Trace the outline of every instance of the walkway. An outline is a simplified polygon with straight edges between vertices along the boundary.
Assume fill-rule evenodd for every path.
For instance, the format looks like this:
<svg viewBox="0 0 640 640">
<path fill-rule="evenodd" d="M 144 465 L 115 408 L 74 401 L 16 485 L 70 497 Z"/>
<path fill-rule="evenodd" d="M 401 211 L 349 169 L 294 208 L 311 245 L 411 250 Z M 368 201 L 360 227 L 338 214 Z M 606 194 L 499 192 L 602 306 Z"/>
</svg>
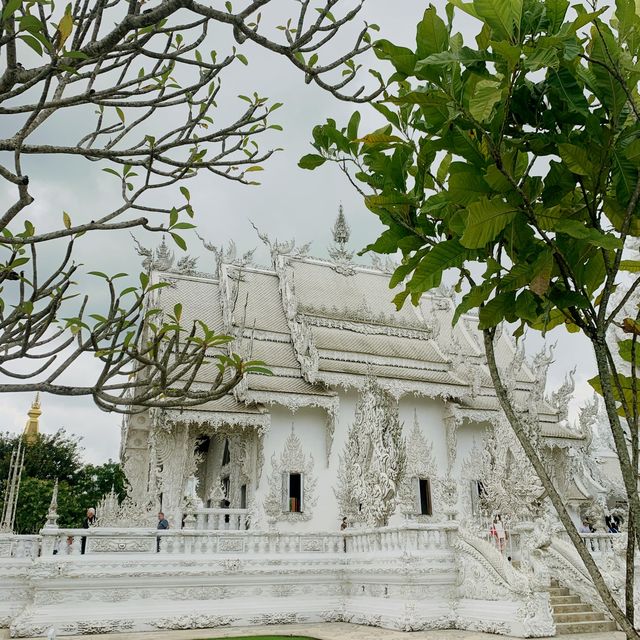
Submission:
<svg viewBox="0 0 640 640">
<path fill-rule="evenodd" d="M 246 627 L 236 627 L 220 629 L 203 629 L 139 633 L 109 634 L 99 634 L 87 636 L 67 636 L 76 640 L 196 640 L 268 635 L 297 636 L 306 636 L 320 640 L 514 640 L 510 637 L 481 633 L 455 630 L 414 632 L 409 633 L 343 623 L 328 623 L 324 624 L 299 624 Z M 624 640 L 624 634 L 620 632 L 608 632 L 591 634 L 556 636 L 568 640 Z M 0 629 L 0 640 L 4 640 L 10 637 L 7 629 Z"/>
</svg>

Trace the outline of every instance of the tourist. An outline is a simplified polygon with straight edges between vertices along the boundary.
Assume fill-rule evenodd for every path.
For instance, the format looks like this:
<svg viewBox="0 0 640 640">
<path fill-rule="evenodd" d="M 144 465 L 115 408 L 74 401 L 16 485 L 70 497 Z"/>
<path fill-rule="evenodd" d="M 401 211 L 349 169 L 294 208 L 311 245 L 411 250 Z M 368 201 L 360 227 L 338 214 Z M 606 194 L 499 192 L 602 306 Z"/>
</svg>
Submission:
<svg viewBox="0 0 640 640">
<path fill-rule="evenodd" d="M 503 552 L 506 546 L 506 540 L 507 534 L 504 527 L 500 514 L 495 514 L 490 532 L 490 533 L 496 540 L 497 546 L 501 553 Z"/>
<path fill-rule="evenodd" d="M 605 524 L 609 533 L 620 533 L 620 519 L 616 516 L 608 516 L 605 519 Z"/>
<path fill-rule="evenodd" d="M 587 520 L 583 520 L 582 525 L 579 529 L 580 534 L 581 533 L 592 533 L 591 528 Z"/>
<path fill-rule="evenodd" d="M 158 519 L 157 530 L 169 530 L 169 523 L 165 516 L 163 512 L 158 512 Z M 161 536 L 157 536 L 157 552 L 160 552 Z"/>
<path fill-rule="evenodd" d="M 343 517 L 340 525 L 340 529 L 341 531 L 345 531 L 348 527 L 347 517 Z M 343 539 L 343 550 L 346 554 L 347 548 L 347 543 L 346 536 L 344 536 Z"/>
<path fill-rule="evenodd" d="M 88 529 L 93 526 L 95 526 L 97 521 L 94 508 L 88 508 L 87 513 L 82 525 L 83 528 Z M 81 554 L 85 554 L 86 546 L 86 541 L 87 539 L 84 535 L 81 539 Z"/>
</svg>

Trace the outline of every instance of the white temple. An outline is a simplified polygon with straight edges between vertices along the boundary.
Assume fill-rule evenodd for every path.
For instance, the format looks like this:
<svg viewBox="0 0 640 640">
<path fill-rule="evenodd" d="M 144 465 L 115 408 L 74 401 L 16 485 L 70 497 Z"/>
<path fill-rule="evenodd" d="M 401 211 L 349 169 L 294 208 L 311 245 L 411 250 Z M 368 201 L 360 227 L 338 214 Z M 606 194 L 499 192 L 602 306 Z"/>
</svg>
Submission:
<svg viewBox="0 0 640 640">
<path fill-rule="evenodd" d="M 329 261 L 309 257 L 292 243 L 270 243 L 272 268 L 259 268 L 220 253 L 215 276 L 205 277 L 155 271 L 155 280 L 169 280 L 173 285 L 160 291 L 155 305 L 170 311 L 177 302 L 183 304 L 183 324 L 199 318 L 219 332 L 235 336 L 232 349 L 248 359 L 264 360 L 274 375 L 249 375 L 231 396 L 195 409 L 168 411 L 132 417 L 123 427 L 122 457 L 137 503 L 150 503 L 166 512 L 173 527 L 180 524 L 187 496 L 200 507 L 216 508 L 227 498 L 230 508 L 250 510 L 252 527 L 292 531 L 336 530 L 345 515 L 350 525 L 380 526 L 393 521 L 442 521 L 457 513 L 470 517 L 478 484 L 465 461 L 484 440 L 488 428 L 503 421 L 484 359 L 476 315 L 466 315 L 452 328 L 454 301 L 448 291 L 423 297 L 418 308 L 408 304 L 396 312 L 389 286 L 390 275 L 379 262 L 376 267 L 355 266 L 346 247 L 349 232 L 342 210 L 333 231 L 335 241 Z M 550 354 L 542 354 L 532 367 L 506 334 L 499 340 L 498 354 L 513 391 L 539 419 L 542 442 L 559 466 L 568 464 L 567 452 L 584 444 L 585 432 L 571 428 L 566 417 L 571 388 L 563 390 L 550 404 L 543 395 Z M 564 489 L 567 499 L 576 505 L 589 497 L 588 489 L 570 484 Z M 201 369 L 198 381 L 204 386 L 216 371 L 213 365 Z M 418 488 L 421 478 L 430 485 L 420 504 Z"/>
<path fill-rule="evenodd" d="M 0 616 L 16 636 L 30 636 L 53 624 L 64 633 L 204 627 L 283 622 L 347 621 L 407 630 L 438 628 L 474 629 L 526 637 L 553 635 L 556 630 L 583 632 L 613 628 L 579 559 L 565 539 L 499 407 L 486 365 L 476 315 L 466 314 L 453 326 L 454 298 L 444 289 L 396 312 L 389 287 L 393 266 L 376 259 L 373 268 L 352 264 L 347 223 L 340 210 L 328 259 L 309 258 L 307 248 L 262 238 L 271 251 L 269 268 L 252 266 L 250 254 L 216 250 L 215 275 L 197 274 L 193 260 L 182 260 L 176 269 L 164 242 L 158 252 L 143 251 L 154 280 L 172 283 L 159 291 L 155 305 L 168 311 L 181 302 L 184 324 L 199 318 L 218 332 L 235 336 L 231 348 L 247 359 L 264 360 L 274 375 L 251 374 L 226 398 L 193 409 L 140 412 L 123 423 L 121 459 L 132 490 L 123 505 L 108 497 L 98 508 L 99 527 L 82 533 L 45 526 L 37 543 L 14 542 L 5 564 L 13 578 L 0 586 Z M 617 483 L 601 472 L 607 444 L 593 435 L 598 413 L 597 401 L 582 410 L 577 425 L 568 419 L 568 405 L 573 389 L 572 373 L 561 388 L 546 398 L 544 385 L 554 349 L 543 351 L 531 363 L 504 331 L 496 348 L 507 385 L 535 432 L 551 472 L 576 521 L 601 518 L 617 499 Z M 622 576 L 618 539 L 600 529 L 589 540 L 614 582 Z M 218 372 L 213 363 L 202 367 L 197 384 L 206 385 Z M 158 534 L 153 526 L 159 509 L 168 517 L 171 528 Z M 490 534 L 491 521 L 499 513 L 507 535 Z M 87 536 L 87 554 L 79 556 L 77 537 Z M 564 602 L 574 605 L 571 618 L 562 607 Z M 42 557 L 29 558 L 37 544 Z"/>
</svg>

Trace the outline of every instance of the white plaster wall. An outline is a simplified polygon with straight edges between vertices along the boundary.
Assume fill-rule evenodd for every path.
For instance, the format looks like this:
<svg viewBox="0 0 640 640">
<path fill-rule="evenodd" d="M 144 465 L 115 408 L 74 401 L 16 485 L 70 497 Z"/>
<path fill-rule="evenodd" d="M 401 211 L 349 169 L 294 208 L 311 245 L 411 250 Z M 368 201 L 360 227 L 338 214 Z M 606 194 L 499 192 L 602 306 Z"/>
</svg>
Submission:
<svg viewBox="0 0 640 640">
<path fill-rule="evenodd" d="M 339 529 L 341 516 L 334 493 L 339 465 L 339 457 L 343 451 L 349 429 L 354 420 L 359 393 L 354 390 L 340 390 L 339 395 L 339 407 L 330 458 L 327 466 L 326 438 L 327 412 L 323 409 L 305 407 L 293 412 L 281 406 L 271 406 L 271 428 L 264 440 L 264 454 L 265 460 L 255 500 L 261 511 L 269 490 L 268 478 L 272 471 L 271 457 L 274 453 L 278 459 L 283 450 L 293 424 L 296 433 L 301 440 L 304 453 L 313 455 L 316 484 L 317 505 L 312 508 L 312 518 L 305 522 L 280 522 L 277 526 L 278 530 L 317 531 L 334 531 Z M 442 400 L 408 395 L 399 400 L 399 412 L 405 437 L 408 437 L 413 427 L 415 415 L 425 437 L 432 446 L 438 475 L 446 475 L 448 464 L 446 434 L 444 418 L 446 406 Z M 459 476 L 460 460 L 472 449 L 474 436 L 477 440 L 483 439 L 484 426 L 466 424 L 461 427 L 459 435 L 459 450 L 455 474 Z M 267 526 L 262 512 L 260 526 Z"/>
<path fill-rule="evenodd" d="M 331 531 L 339 528 L 339 522 L 336 503 L 332 489 L 335 478 L 335 470 L 326 467 L 326 432 L 327 414 L 324 409 L 307 407 L 299 409 L 294 413 L 278 405 L 271 408 L 271 429 L 264 439 L 264 465 L 258 489 L 256 493 L 256 501 L 261 509 L 269 492 L 269 477 L 272 472 L 272 456 L 280 457 L 293 425 L 295 432 L 302 442 L 303 453 L 307 456 L 312 455 L 314 463 L 313 474 L 316 479 L 316 489 L 317 503 L 312 508 L 305 504 L 305 511 L 311 510 L 313 516 L 309 521 L 297 522 L 282 521 L 276 525 L 279 530 L 314 531 Z M 262 527 L 267 527 L 263 517 Z"/>
<path fill-rule="evenodd" d="M 409 435 L 414 425 L 414 414 L 417 418 L 422 433 L 433 448 L 433 453 L 437 471 L 439 475 L 445 475 L 447 471 L 447 455 L 446 432 L 444 418 L 446 407 L 444 402 L 439 399 L 434 399 L 417 396 L 404 396 L 399 402 L 399 411 L 400 419 L 403 424 L 403 431 L 406 439 Z"/>
</svg>

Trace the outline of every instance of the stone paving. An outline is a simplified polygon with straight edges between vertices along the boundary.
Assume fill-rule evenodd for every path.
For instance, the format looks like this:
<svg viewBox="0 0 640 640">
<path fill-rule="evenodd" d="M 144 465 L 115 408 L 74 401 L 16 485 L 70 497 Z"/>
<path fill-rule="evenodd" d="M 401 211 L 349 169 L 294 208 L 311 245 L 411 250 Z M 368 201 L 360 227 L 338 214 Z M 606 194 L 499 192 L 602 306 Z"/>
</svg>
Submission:
<svg viewBox="0 0 640 640">
<path fill-rule="evenodd" d="M 240 638 L 244 636 L 276 635 L 289 636 L 306 636 L 319 640 L 515 640 L 511 637 L 457 630 L 414 632 L 402 632 L 344 623 L 327 623 L 321 624 L 271 625 L 270 626 L 238 627 L 219 629 L 203 629 L 138 633 L 108 634 L 98 634 L 87 636 L 68 636 L 76 640 L 197 640 L 227 638 Z M 605 632 L 607 633 L 575 634 L 555 637 L 569 640 L 624 640 L 625 636 L 622 632 Z M 0 640 L 4 640 L 10 637 L 7 629 L 0 629 Z"/>
</svg>

